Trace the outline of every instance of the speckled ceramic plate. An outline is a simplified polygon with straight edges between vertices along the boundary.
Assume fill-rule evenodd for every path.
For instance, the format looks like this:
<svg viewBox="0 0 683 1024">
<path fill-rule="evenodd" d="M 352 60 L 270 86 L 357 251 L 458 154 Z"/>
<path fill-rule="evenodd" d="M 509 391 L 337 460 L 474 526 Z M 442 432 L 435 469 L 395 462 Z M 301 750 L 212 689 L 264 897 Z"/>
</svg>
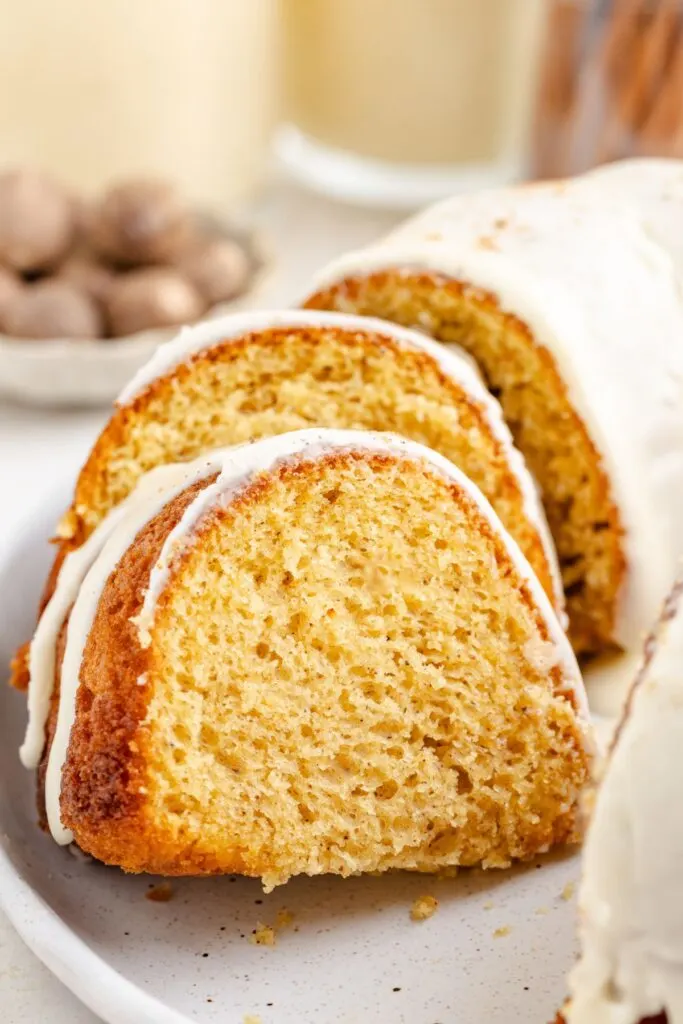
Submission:
<svg viewBox="0 0 683 1024">
<path fill-rule="evenodd" d="M 28 945 L 90 1008 L 111 1024 L 212 1024 L 507 1024 L 550 1021 L 565 992 L 565 973 L 574 956 L 574 887 L 580 866 L 577 854 L 551 858 L 509 873 L 464 872 L 450 881 L 400 874 L 352 879 L 299 879 L 265 897 L 256 881 L 230 878 L 174 881 L 167 903 L 145 898 L 158 879 L 125 876 L 116 870 L 78 860 L 36 829 L 33 778 L 18 764 L 17 751 L 24 724 L 24 697 L 0 685 L 0 902 Z M 5 665 L 16 644 L 30 633 L 38 594 L 50 556 L 45 539 L 67 499 L 57 495 L 10 545 L 10 556 L 0 568 L 0 658 Z M 258 922 L 273 925 L 284 908 L 293 916 L 289 927 L 279 929 L 275 947 L 256 946 L 249 941 Z M 429 892 L 439 899 L 438 911 L 424 923 L 411 922 L 409 912 L 414 899 Z"/>
</svg>

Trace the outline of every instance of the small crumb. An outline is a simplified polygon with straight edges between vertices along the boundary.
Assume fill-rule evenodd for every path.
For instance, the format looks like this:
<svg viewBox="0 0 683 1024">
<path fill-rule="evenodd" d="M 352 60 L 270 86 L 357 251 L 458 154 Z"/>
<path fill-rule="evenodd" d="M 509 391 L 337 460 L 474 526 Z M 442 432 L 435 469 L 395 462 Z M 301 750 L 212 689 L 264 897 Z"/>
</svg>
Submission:
<svg viewBox="0 0 683 1024">
<path fill-rule="evenodd" d="M 252 944 L 273 947 L 276 943 L 276 934 L 273 927 L 258 922 L 256 928 L 248 939 Z"/>
<path fill-rule="evenodd" d="M 535 912 L 537 915 L 542 916 L 547 915 L 549 912 L 548 908 L 544 906 L 537 908 Z"/>
<path fill-rule="evenodd" d="M 145 894 L 145 898 L 154 902 L 167 902 L 171 900 L 174 894 L 173 889 L 170 883 L 166 881 L 151 887 Z"/>
<path fill-rule="evenodd" d="M 503 926 L 496 929 L 493 934 L 493 938 L 500 938 L 507 937 L 511 932 L 511 928 L 508 926 Z"/>
<path fill-rule="evenodd" d="M 410 919 L 416 922 L 421 922 L 430 918 L 436 911 L 438 907 L 438 900 L 432 895 L 426 894 L 417 898 L 412 905 L 410 912 Z"/>
<path fill-rule="evenodd" d="M 293 913 L 284 907 L 277 912 L 274 928 L 277 929 L 283 929 L 289 927 L 292 923 L 294 919 Z"/>
<path fill-rule="evenodd" d="M 488 251 L 498 251 L 499 247 L 491 236 L 481 235 L 477 241 L 478 248 Z"/>
<path fill-rule="evenodd" d="M 248 1014 L 243 1018 L 243 1024 L 262 1024 L 260 1016 L 256 1015 Z"/>
<path fill-rule="evenodd" d="M 563 889 L 561 894 L 561 898 L 565 901 L 570 901 L 574 895 L 575 887 L 575 882 L 569 882 Z"/>
<path fill-rule="evenodd" d="M 483 906 L 483 909 L 487 911 L 494 909 L 495 904 L 491 901 L 487 901 Z"/>
<path fill-rule="evenodd" d="M 425 234 L 425 240 L 430 241 L 439 241 L 443 240 L 443 233 L 436 231 L 432 231 Z"/>
</svg>

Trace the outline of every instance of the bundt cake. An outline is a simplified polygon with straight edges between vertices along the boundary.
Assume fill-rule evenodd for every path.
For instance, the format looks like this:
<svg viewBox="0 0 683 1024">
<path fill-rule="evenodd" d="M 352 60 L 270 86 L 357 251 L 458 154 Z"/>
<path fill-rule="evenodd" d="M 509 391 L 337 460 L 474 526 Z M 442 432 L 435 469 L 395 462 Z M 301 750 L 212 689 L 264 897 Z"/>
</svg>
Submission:
<svg viewBox="0 0 683 1024">
<path fill-rule="evenodd" d="M 605 171 L 605 185 L 546 184 L 457 197 L 423 212 L 373 247 L 341 258 L 320 273 L 306 302 L 307 307 L 373 315 L 420 328 L 444 343 L 457 343 L 475 358 L 490 388 L 499 399 L 513 435 L 538 483 L 560 558 L 574 648 L 586 653 L 638 646 L 670 585 L 677 559 L 683 549 L 683 351 L 683 301 L 680 276 L 671 257 L 634 201 L 609 198 L 612 180 Z"/>
<path fill-rule="evenodd" d="M 683 274 L 683 160 L 660 158 L 641 158 L 620 161 L 602 166 L 575 180 L 573 187 L 582 190 L 598 190 L 603 201 L 626 202 L 636 207 L 646 230 L 656 242 L 668 251 Z"/>
<path fill-rule="evenodd" d="M 430 446 L 458 465 L 484 492 L 530 562 L 559 612 L 564 602 L 556 556 L 535 485 L 515 447 L 497 402 L 489 395 L 476 371 L 464 357 L 451 353 L 419 333 L 357 317 L 301 311 L 248 313 L 230 316 L 182 331 L 176 339 L 161 348 L 119 397 L 116 410 L 97 441 L 78 478 L 73 504 L 59 528 L 60 558 L 83 542 L 108 512 L 128 494 L 142 474 L 160 464 L 191 459 L 208 450 L 310 426 L 392 431 Z M 25 676 L 23 658 L 17 660 L 15 683 Z"/>
<path fill-rule="evenodd" d="M 614 746 L 603 769 L 584 849 L 583 878 L 580 893 L 581 957 L 570 979 L 571 1001 L 563 1012 L 569 1024 L 634 1024 L 643 1019 L 680 1024 L 683 1019 L 683 923 L 679 898 L 683 857 L 683 817 L 679 811 L 680 783 L 677 767 L 683 746 L 683 582 L 679 579 L 666 602 L 659 623 L 645 645 L 644 660 L 633 687 Z"/>
<path fill-rule="evenodd" d="M 234 872 L 261 877 L 268 888 L 298 873 L 351 873 L 401 868 L 432 871 L 455 864 L 500 867 L 578 837 L 577 799 L 590 771 L 591 743 L 582 682 L 570 646 L 530 566 L 478 488 L 443 456 L 404 438 L 361 431 L 305 430 L 215 452 L 183 465 L 156 468 L 104 518 L 81 547 L 66 556 L 31 645 L 30 726 L 21 756 L 28 767 L 40 764 L 47 824 L 58 843 L 74 841 L 86 852 L 125 869 L 174 875 Z"/>
</svg>

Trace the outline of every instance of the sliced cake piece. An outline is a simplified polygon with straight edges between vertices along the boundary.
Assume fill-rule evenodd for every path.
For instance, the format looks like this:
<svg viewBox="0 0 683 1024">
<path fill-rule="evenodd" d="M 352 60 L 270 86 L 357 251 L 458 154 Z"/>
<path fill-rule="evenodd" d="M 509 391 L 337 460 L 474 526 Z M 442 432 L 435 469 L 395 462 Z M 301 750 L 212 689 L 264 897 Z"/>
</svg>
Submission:
<svg viewBox="0 0 683 1024">
<path fill-rule="evenodd" d="M 636 648 L 671 584 L 675 561 L 683 551 L 683 359 L 683 307 L 680 273 L 655 229 L 651 204 L 645 214 L 606 173 L 603 181 L 580 187 L 564 183 L 461 196 L 438 205 L 400 227 L 386 241 L 338 260 L 319 274 L 306 305 L 383 317 L 401 324 L 420 327 L 439 341 L 461 345 L 474 357 L 501 405 L 514 437 L 538 483 L 559 554 L 567 598 L 571 638 L 577 651 L 590 653 L 617 647 Z"/>
<path fill-rule="evenodd" d="M 590 771 L 591 743 L 582 681 L 569 645 L 529 564 L 476 486 L 441 455 L 406 439 L 357 431 L 310 430 L 288 434 L 217 453 L 183 466 L 157 468 L 104 520 L 81 548 L 67 556 L 31 646 L 30 727 L 21 757 L 29 767 L 41 762 L 47 821 L 54 837 L 131 871 L 183 874 L 235 872 L 262 877 L 269 887 L 299 873 L 350 873 L 402 868 L 432 871 L 455 864 L 500 867 L 580 837 L 577 800 Z"/>
<path fill-rule="evenodd" d="M 571 1000 L 564 1013 L 569 1024 L 636 1024 L 643 1019 L 679 1024 L 683 1021 L 683 919 L 681 911 L 683 848 L 683 815 L 680 804 L 680 759 L 683 746 L 683 578 L 679 579 L 668 599 L 656 629 L 646 642 L 643 664 L 634 685 L 614 746 L 604 768 L 598 788 L 585 847 L 580 898 L 581 958 L 570 979 Z"/>
<path fill-rule="evenodd" d="M 448 352 L 418 333 L 358 317 L 292 311 L 252 313 L 232 316 L 183 331 L 176 340 L 160 349 L 126 389 L 79 476 L 73 506 L 59 531 L 68 549 L 81 543 L 112 507 L 126 496 L 143 473 L 160 464 L 190 459 L 208 450 L 310 426 L 389 430 L 428 445 L 456 463 L 482 489 L 523 550 L 558 609 L 564 601 L 555 556 L 536 489 L 512 440 L 496 401 L 489 396 L 475 369 L 462 357 Z"/>
</svg>

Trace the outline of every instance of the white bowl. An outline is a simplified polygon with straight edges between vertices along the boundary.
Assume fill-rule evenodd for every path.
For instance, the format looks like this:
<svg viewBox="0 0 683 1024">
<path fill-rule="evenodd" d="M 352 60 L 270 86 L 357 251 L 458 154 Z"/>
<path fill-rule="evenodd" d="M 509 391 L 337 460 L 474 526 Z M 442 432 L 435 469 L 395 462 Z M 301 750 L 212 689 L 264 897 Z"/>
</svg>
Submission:
<svg viewBox="0 0 683 1024">
<path fill-rule="evenodd" d="M 510 872 L 463 872 L 455 880 L 397 873 L 377 877 L 297 879 L 265 897 L 257 881 L 239 878 L 173 881 L 173 899 L 159 903 L 144 899 L 151 880 L 78 859 L 36 828 L 34 777 L 20 766 L 17 753 L 25 721 L 25 696 L 11 691 L 0 678 L 0 903 L 29 946 L 78 997 L 111 1024 L 241 1024 L 252 1015 L 265 1024 L 539 1024 L 551 1020 L 566 994 L 565 974 L 575 956 L 575 909 L 566 887 L 579 876 L 579 854 L 556 856 Z M 14 648 L 32 629 L 38 595 L 51 557 L 46 540 L 68 497 L 67 493 L 49 496 L 6 547 L 9 555 L 0 567 L 0 663 L 6 664 Z M 282 907 L 293 913 L 292 927 L 280 932 L 275 948 L 252 945 L 248 939 L 258 922 L 272 923 Z M 428 892 L 441 903 L 433 918 L 418 924 L 409 920 L 412 901 Z"/>
<path fill-rule="evenodd" d="M 48 407 L 100 406 L 112 402 L 132 376 L 150 357 L 158 346 L 173 337 L 180 327 L 142 331 L 130 336 L 115 339 L 79 340 L 64 338 L 35 340 L 14 338 L 0 333 L 0 394 L 27 403 Z M 263 241 L 240 229 L 225 232 L 245 244 L 252 257 L 254 268 L 249 289 L 231 302 L 218 305 L 207 312 L 202 319 L 210 319 L 254 305 L 265 286 L 270 270 L 270 264 Z"/>
</svg>

